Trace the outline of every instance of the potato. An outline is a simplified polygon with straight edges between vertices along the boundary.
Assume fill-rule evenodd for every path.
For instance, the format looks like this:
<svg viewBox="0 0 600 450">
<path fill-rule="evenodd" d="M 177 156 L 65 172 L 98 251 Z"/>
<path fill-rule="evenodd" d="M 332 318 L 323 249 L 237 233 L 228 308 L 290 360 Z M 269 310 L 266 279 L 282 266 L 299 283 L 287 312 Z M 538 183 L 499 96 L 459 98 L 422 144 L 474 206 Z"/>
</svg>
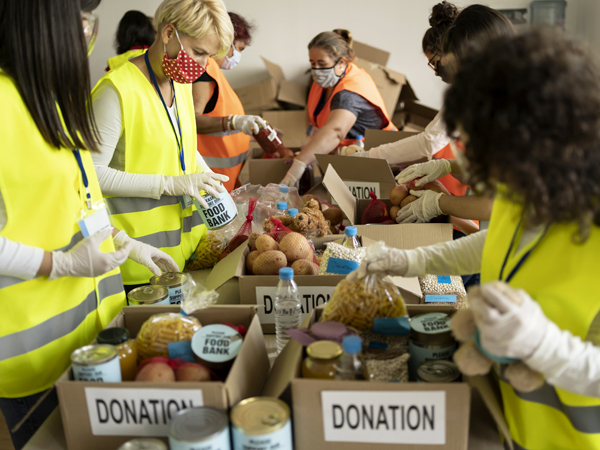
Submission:
<svg viewBox="0 0 600 450">
<path fill-rule="evenodd" d="M 392 206 L 389 211 L 390 217 L 395 221 L 398 211 L 401 209 L 400 206 Z"/>
<path fill-rule="evenodd" d="M 262 253 L 256 250 L 249 253 L 246 260 L 246 269 L 248 274 L 253 274 L 253 266 L 256 259 L 256 258 Z"/>
<path fill-rule="evenodd" d="M 413 195 L 408 195 L 401 203 L 401 208 L 417 200 L 417 197 Z"/>
<path fill-rule="evenodd" d="M 264 234 L 257 238 L 255 243 L 256 249 L 260 252 L 265 252 L 279 249 L 278 243 L 270 235 Z"/>
<path fill-rule="evenodd" d="M 283 252 L 275 250 L 271 250 L 260 254 L 255 260 L 253 266 L 253 273 L 256 275 L 278 275 L 280 269 L 287 266 L 287 258 Z"/>
<path fill-rule="evenodd" d="M 395 206 L 399 206 L 404 199 L 410 194 L 406 186 L 402 185 L 396 185 L 391 191 L 389 197 L 391 203 Z"/>
<path fill-rule="evenodd" d="M 261 236 L 261 233 L 256 232 L 252 232 L 249 237 L 248 239 L 248 243 L 251 249 L 254 248 L 255 243 L 258 237 Z"/>
<path fill-rule="evenodd" d="M 302 259 L 301 259 L 294 262 L 291 267 L 294 271 L 294 275 L 317 275 L 319 270 L 319 266 L 311 261 Z"/>
<path fill-rule="evenodd" d="M 293 262 L 302 259 L 312 259 L 313 254 L 313 250 L 307 239 L 301 233 L 289 233 L 283 237 L 280 243 L 279 249 L 284 253 L 288 261 Z"/>
<path fill-rule="evenodd" d="M 200 382 L 203 381 L 211 381 L 211 376 L 209 370 L 200 364 L 194 363 L 189 362 L 181 365 L 176 369 L 175 373 L 176 381 Z"/>
<path fill-rule="evenodd" d="M 344 216 L 340 209 L 335 207 L 331 207 L 323 211 L 323 215 L 326 220 L 329 220 L 330 224 L 334 226 L 338 225 L 343 222 Z"/>
<path fill-rule="evenodd" d="M 144 366 L 139 372 L 135 378 L 135 381 L 146 382 L 175 382 L 175 374 L 171 367 L 167 364 L 162 362 L 152 362 Z"/>
</svg>

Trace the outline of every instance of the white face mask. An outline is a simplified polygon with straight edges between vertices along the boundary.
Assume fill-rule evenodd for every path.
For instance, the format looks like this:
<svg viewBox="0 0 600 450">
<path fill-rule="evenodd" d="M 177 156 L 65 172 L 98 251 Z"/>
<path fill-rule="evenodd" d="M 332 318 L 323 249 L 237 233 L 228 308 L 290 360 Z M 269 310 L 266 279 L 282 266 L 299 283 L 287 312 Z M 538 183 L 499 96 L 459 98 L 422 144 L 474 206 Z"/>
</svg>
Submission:
<svg viewBox="0 0 600 450">
<path fill-rule="evenodd" d="M 239 52 L 232 44 L 233 51 L 233 55 L 230 57 L 226 55 L 220 67 L 221 69 L 225 70 L 229 70 L 234 68 L 240 62 L 241 58 L 241 52 Z"/>
<path fill-rule="evenodd" d="M 322 88 L 327 88 L 335 86 L 337 84 L 344 74 L 340 75 L 341 76 L 336 75 L 335 70 L 336 63 L 333 67 L 320 69 L 315 68 L 311 69 L 311 73 L 313 80 L 316 84 Z"/>
</svg>

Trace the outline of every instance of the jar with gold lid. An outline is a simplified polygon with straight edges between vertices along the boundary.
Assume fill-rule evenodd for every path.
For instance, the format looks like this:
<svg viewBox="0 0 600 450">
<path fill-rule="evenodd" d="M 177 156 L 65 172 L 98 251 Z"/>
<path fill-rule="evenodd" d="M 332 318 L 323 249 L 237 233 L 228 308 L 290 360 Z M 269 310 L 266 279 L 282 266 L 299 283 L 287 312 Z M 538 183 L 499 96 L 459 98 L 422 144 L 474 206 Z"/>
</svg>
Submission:
<svg viewBox="0 0 600 450">
<path fill-rule="evenodd" d="M 339 359 L 342 354 L 342 349 L 340 345 L 333 341 L 326 340 L 322 340 L 310 344 L 307 349 L 307 356 L 304 360 L 302 366 L 302 374 L 303 378 L 335 379 L 336 369 Z"/>
</svg>

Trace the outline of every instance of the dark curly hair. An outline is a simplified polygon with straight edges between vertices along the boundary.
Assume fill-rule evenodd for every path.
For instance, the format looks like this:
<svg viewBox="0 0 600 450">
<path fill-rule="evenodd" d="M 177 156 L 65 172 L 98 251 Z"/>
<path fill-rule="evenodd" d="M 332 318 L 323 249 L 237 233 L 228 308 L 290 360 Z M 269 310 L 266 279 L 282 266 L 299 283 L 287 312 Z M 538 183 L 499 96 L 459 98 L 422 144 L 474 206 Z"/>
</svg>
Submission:
<svg viewBox="0 0 600 450">
<path fill-rule="evenodd" d="M 429 21 L 430 27 L 424 34 L 422 42 L 422 49 L 424 53 L 432 54 L 432 55 L 441 53 L 441 39 L 443 35 L 458 15 L 459 9 L 453 4 L 447 1 L 443 1 L 433 6 Z"/>
<path fill-rule="evenodd" d="M 557 31 L 539 30 L 511 38 L 499 38 L 482 49 L 473 51 L 463 58 L 452 85 L 446 93 L 444 119 L 449 135 L 464 131 L 465 155 L 469 164 L 470 182 L 491 194 L 495 193 L 497 182 L 509 187 L 509 198 L 524 206 L 524 211 L 531 211 L 530 219 L 536 224 L 577 223 L 579 231 L 575 238 L 583 242 L 588 236 L 592 223 L 600 226 L 600 62 L 582 45 L 568 40 Z"/>
<path fill-rule="evenodd" d="M 237 40 L 245 41 L 246 45 L 250 45 L 252 37 L 252 34 L 254 30 L 254 26 L 250 24 L 247 20 L 238 14 L 233 12 L 227 12 L 230 18 L 234 28 L 234 41 Z"/>
</svg>

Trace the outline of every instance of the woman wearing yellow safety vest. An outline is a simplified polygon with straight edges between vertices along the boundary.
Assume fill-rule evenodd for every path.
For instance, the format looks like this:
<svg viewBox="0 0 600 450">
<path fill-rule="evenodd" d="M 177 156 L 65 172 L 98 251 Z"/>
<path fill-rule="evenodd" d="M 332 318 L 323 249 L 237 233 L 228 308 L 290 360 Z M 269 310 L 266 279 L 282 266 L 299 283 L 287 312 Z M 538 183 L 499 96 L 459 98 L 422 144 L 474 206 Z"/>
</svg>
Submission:
<svg viewBox="0 0 600 450">
<path fill-rule="evenodd" d="M 86 51 L 90 51 L 96 36 L 97 20 L 91 12 L 100 0 L 5 0 L 0 3 L 0 95 L 3 105 L 0 135 L 0 302 L 0 409 L 6 420 L 15 448 L 20 449 L 57 405 L 53 383 L 70 366 L 70 354 L 76 349 L 90 343 L 126 303 L 119 267 L 128 257 L 149 266 L 159 265 L 167 270 L 170 258 L 162 252 L 122 235 L 129 243 L 116 250 L 110 235 L 112 227 L 105 209 L 90 153 L 97 150 L 97 133 L 85 107 L 90 96 L 89 73 Z"/>
<path fill-rule="evenodd" d="M 206 230 L 192 198 L 196 199 L 204 208 L 208 206 L 199 191 L 203 190 L 216 197 L 225 190 L 219 181 L 227 181 L 227 176 L 211 173 L 196 149 L 196 127 L 191 84 L 204 72 L 208 57 L 225 55 L 233 40 L 233 28 L 222 0 L 165 0 L 157 9 L 155 19 L 158 31 L 157 39 L 144 55 L 132 59 L 107 73 L 98 83 L 93 92 L 93 108 L 101 139 L 101 153 L 92 155 L 102 191 L 107 198 L 115 225 L 141 241 L 159 248 L 172 256 L 181 271 Z M 134 262 L 126 262 L 121 269 L 127 290 L 137 285 L 147 284 L 152 274 L 147 268 Z"/>
<path fill-rule="evenodd" d="M 481 271 L 482 286 L 469 292 L 482 347 L 493 355 L 520 360 L 545 378 L 544 386 L 528 393 L 516 391 L 499 375 L 504 411 L 515 448 L 531 450 L 573 449 L 600 450 L 600 297 L 596 286 L 600 246 L 600 61 L 582 45 L 567 41 L 562 35 L 549 31 L 539 31 L 516 37 L 501 38 L 462 59 L 452 85 L 446 95 L 444 119 L 450 136 L 458 134 L 465 147 L 463 168 L 472 183 L 477 183 L 496 196 L 489 229 L 452 242 L 407 251 L 383 248 L 377 253 L 367 250 L 367 260 L 352 277 L 360 277 L 366 272 L 382 272 L 403 276 L 420 276 L 425 274 L 456 275 Z"/>
<path fill-rule="evenodd" d="M 108 66 L 106 72 L 116 67 L 127 60 L 143 54 L 155 40 L 156 36 L 156 32 L 150 18 L 140 11 L 131 10 L 126 12 L 119 22 L 116 35 L 117 55 L 108 59 Z"/>
</svg>

